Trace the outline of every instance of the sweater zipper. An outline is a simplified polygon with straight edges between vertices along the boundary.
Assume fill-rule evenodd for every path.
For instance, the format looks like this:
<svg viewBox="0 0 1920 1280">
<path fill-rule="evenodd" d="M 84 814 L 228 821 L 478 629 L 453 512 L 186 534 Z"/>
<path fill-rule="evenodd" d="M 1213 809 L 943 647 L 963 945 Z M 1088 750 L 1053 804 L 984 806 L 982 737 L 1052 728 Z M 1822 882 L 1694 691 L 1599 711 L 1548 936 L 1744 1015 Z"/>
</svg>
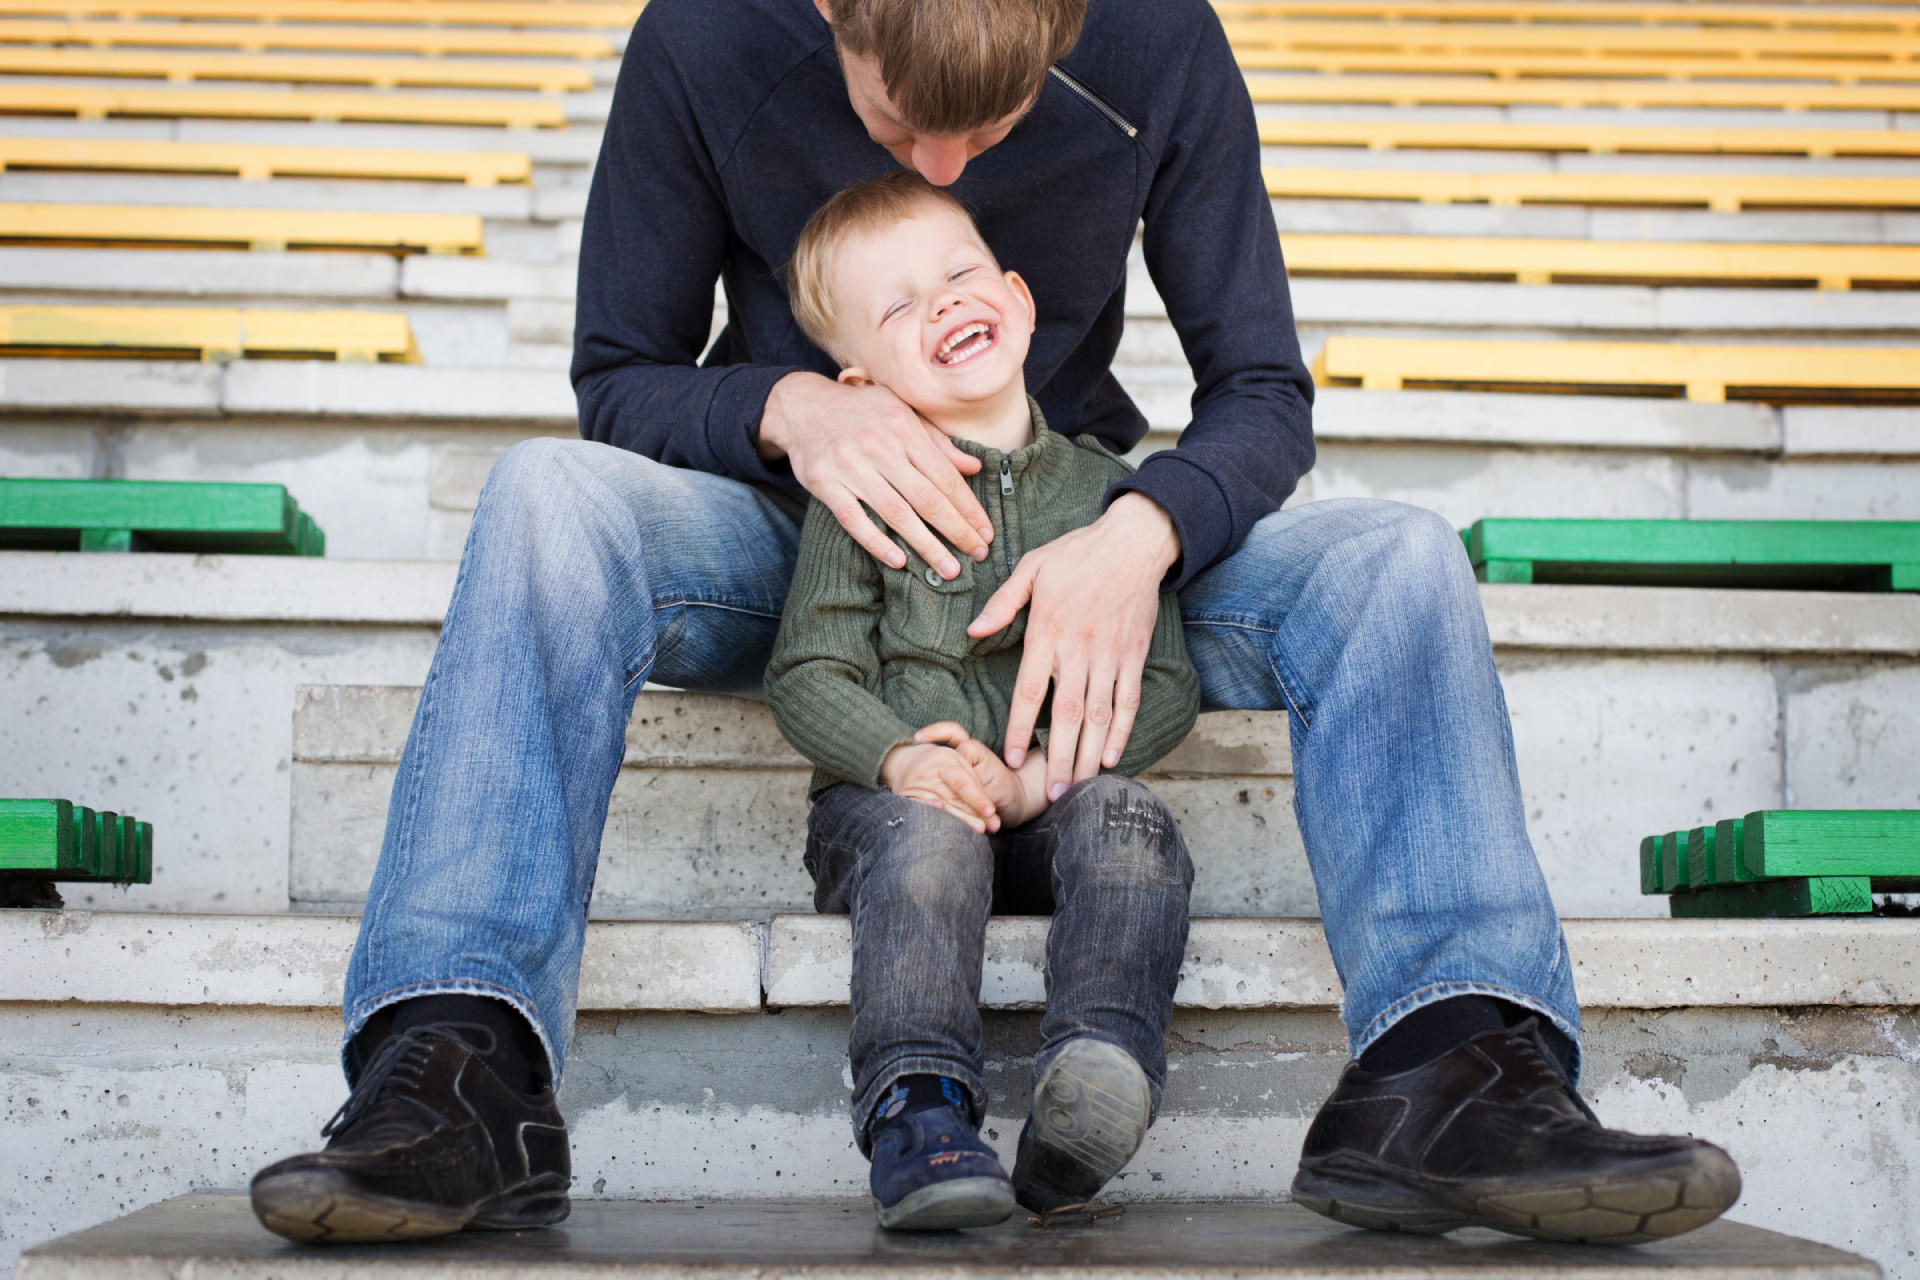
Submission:
<svg viewBox="0 0 1920 1280">
<path fill-rule="evenodd" d="M 1139 130 L 1102 99 L 1056 65 L 1049 68 L 1049 74 L 1104 116 L 1128 138 L 1134 139 Z"/>
<path fill-rule="evenodd" d="M 1008 498 L 1013 495 L 1015 490 L 1010 456 L 1003 454 L 1000 461 L 999 476 L 1000 495 L 999 520 L 999 528 L 1004 532 L 1007 527 L 1006 511 Z M 1002 539 L 1004 561 L 1009 572 L 1014 568 L 1011 538 Z"/>
</svg>

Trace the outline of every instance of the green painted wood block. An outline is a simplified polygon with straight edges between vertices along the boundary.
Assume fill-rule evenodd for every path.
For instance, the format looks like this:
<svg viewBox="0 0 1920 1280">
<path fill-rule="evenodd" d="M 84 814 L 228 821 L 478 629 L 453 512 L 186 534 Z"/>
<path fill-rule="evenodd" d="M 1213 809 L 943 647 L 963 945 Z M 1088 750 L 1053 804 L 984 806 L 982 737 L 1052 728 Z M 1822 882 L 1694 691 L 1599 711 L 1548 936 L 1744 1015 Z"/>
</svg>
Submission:
<svg viewBox="0 0 1920 1280">
<path fill-rule="evenodd" d="M 103 869 L 101 844 L 96 816 L 92 810 L 81 806 L 73 806 L 73 826 L 78 847 L 78 867 L 85 877 L 98 878 L 102 876 Z"/>
<path fill-rule="evenodd" d="M 324 554 L 324 534 L 281 485 L 216 482 L 34 479 L 0 479 L 0 548 L 169 551 L 301 555 Z"/>
<path fill-rule="evenodd" d="M 153 840 L 153 829 L 151 823 L 137 821 L 135 838 L 136 858 L 131 883 L 148 884 L 152 883 L 153 862 L 152 858 Z"/>
<path fill-rule="evenodd" d="M 0 799 L 0 871 L 51 873 L 78 870 L 81 851 L 74 824 L 74 807 L 69 801 L 52 799 Z"/>
<path fill-rule="evenodd" d="M 1686 836 L 1686 883 L 1689 888 L 1698 889 L 1714 885 L 1713 870 L 1713 856 L 1717 830 L 1712 825 L 1691 829 Z"/>
<path fill-rule="evenodd" d="M 1534 579 L 1532 562 L 1505 559 L 1480 562 L 1475 567 L 1476 579 L 1481 582 L 1531 584 Z"/>
<path fill-rule="evenodd" d="M 1876 521 L 1754 521 L 1491 519 L 1476 522 L 1462 535 L 1480 580 L 1726 586 L 1782 586 L 1860 590 L 1920 590 L 1920 522 Z M 1494 565 L 1526 565 L 1527 577 L 1494 577 Z"/>
<path fill-rule="evenodd" d="M 1872 909 L 1871 885 L 1868 877 L 1810 877 L 1766 881 L 1740 885 L 1713 887 L 1670 897 L 1670 913 L 1673 918 L 1778 918 L 1869 913 Z"/>
<path fill-rule="evenodd" d="M 123 846 L 123 831 L 118 814 L 110 811 L 101 811 L 96 816 L 101 853 L 101 866 L 99 878 L 103 883 L 121 880 L 125 853 Z"/>
<path fill-rule="evenodd" d="M 1746 867 L 1742 851 L 1745 820 L 1737 818 L 1717 822 L 1715 830 L 1713 884 L 1723 886 L 1750 883 L 1760 878 Z"/>
<path fill-rule="evenodd" d="M 1742 857 L 1750 871 L 1765 877 L 1858 876 L 1893 878 L 1920 878 L 1920 810 L 1782 810 L 1748 813 L 1742 835 Z"/>
<path fill-rule="evenodd" d="M 1688 889 L 1685 868 L 1685 849 L 1686 831 L 1665 833 L 1661 838 L 1661 882 L 1666 893 L 1683 892 Z"/>
<path fill-rule="evenodd" d="M 1664 892 L 1661 882 L 1660 869 L 1660 837 L 1650 836 L 1643 839 L 1640 844 L 1640 869 L 1641 891 L 1643 895 L 1658 894 Z"/>
</svg>

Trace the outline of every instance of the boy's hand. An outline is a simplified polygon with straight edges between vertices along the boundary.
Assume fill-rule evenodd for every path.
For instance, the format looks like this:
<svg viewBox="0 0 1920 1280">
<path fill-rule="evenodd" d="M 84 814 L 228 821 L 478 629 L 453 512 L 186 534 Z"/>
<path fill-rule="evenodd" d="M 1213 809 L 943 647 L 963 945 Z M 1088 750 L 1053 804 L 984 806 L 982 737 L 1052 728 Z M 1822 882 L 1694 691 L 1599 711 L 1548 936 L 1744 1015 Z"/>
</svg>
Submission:
<svg viewBox="0 0 1920 1280">
<path fill-rule="evenodd" d="M 797 481 L 822 502 L 861 547 L 895 569 L 905 565 L 905 553 L 868 518 L 862 503 L 879 515 L 922 559 L 951 581 L 961 568 L 940 538 L 975 560 L 984 559 L 994 532 L 986 514 L 961 474 L 978 472 L 980 461 L 962 451 L 891 392 L 877 386 L 847 386 L 813 374 L 793 372 L 776 383 L 766 402 L 758 438 L 758 452 L 763 459 L 787 458 Z"/>
<path fill-rule="evenodd" d="M 879 779 L 893 793 L 920 801 L 953 814 L 980 835 L 1000 828 L 998 811 L 969 764 L 958 751 L 944 745 L 917 742 L 894 747 L 883 760 Z"/>
<path fill-rule="evenodd" d="M 925 726 L 914 734 L 916 743 L 938 743 L 953 748 L 967 763 L 997 812 L 988 829 L 997 831 L 1004 826 L 1018 827 L 1035 818 L 1049 806 L 1045 791 L 1045 754 L 1033 751 L 1018 771 L 1009 769 L 990 747 L 969 735 L 966 729 L 956 722 L 944 721 Z"/>
</svg>

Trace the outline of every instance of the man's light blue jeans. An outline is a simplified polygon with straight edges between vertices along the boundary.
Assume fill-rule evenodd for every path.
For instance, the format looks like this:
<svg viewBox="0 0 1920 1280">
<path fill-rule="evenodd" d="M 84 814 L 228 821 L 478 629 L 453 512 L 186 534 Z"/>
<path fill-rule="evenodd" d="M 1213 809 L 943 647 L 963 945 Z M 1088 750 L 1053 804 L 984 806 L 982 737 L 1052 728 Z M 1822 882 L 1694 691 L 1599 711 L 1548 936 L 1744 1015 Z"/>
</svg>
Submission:
<svg viewBox="0 0 1920 1280">
<path fill-rule="evenodd" d="M 595 442 L 536 439 L 512 448 L 487 479 L 395 785 L 384 843 L 346 981 L 345 1012 L 349 1038 L 381 1007 L 424 994 L 467 993 L 504 999 L 533 1023 L 559 1080 L 571 1034 L 589 896 L 632 703 L 647 680 L 692 690 L 755 694 L 771 649 L 795 558 L 801 509 L 794 496 L 665 465 Z M 1306 504 L 1264 518 L 1235 554 L 1193 578 L 1179 598 L 1206 708 L 1288 711 L 1299 821 L 1333 958 L 1345 987 L 1342 1015 L 1355 1057 L 1399 1018 L 1428 1003 L 1465 993 L 1497 996 L 1540 1013 L 1578 1044 L 1578 1014 L 1564 938 L 1526 833 L 1511 728 L 1476 587 L 1460 540 L 1436 514 L 1400 504 L 1356 499 Z M 1200 859 L 1269 856 L 1263 849 L 1204 849 Z"/>
</svg>

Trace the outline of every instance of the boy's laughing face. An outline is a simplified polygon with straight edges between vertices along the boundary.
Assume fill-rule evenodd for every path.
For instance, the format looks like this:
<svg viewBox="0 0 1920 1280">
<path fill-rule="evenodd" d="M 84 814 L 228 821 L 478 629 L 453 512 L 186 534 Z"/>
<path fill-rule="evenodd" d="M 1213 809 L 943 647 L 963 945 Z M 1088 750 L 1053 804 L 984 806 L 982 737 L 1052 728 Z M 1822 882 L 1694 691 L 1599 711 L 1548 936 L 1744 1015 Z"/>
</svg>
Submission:
<svg viewBox="0 0 1920 1280">
<path fill-rule="evenodd" d="M 1033 298 L 1018 273 L 1001 270 L 969 221 L 952 210 L 928 202 L 908 218 L 876 232 L 851 232 L 833 251 L 828 284 L 846 382 L 873 381 L 925 415 L 983 406 L 1015 390 L 1024 398 L 1022 370 L 1035 322 Z"/>
</svg>

